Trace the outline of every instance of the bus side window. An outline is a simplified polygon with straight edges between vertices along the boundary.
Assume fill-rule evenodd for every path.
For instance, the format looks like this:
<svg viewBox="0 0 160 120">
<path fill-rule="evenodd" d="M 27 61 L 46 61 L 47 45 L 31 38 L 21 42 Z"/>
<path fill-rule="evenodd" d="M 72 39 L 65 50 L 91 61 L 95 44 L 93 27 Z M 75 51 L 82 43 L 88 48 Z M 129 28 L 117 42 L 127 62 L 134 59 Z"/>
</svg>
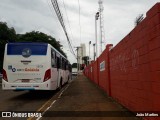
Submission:
<svg viewBox="0 0 160 120">
<path fill-rule="evenodd" d="M 63 70 L 65 70 L 65 60 L 63 58 Z"/>
<path fill-rule="evenodd" d="M 64 58 L 60 57 L 60 68 L 63 69 L 63 59 Z"/>
<path fill-rule="evenodd" d="M 57 60 L 57 68 L 59 68 L 59 58 L 57 57 L 56 56 Z"/>
<path fill-rule="evenodd" d="M 57 60 L 56 51 L 55 54 L 55 69 L 57 66 Z"/>
<path fill-rule="evenodd" d="M 72 70 L 70 69 L 72 68 L 70 63 L 71 62 L 67 61 L 68 65 L 68 69 L 71 73 Z"/>
<path fill-rule="evenodd" d="M 51 63 L 52 67 L 56 67 L 56 62 L 55 59 L 56 61 L 55 56 L 55 51 L 53 50 L 51 50 Z"/>
<path fill-rule="evenodd" d="M 68 63 L 65 59 L 65 70 L 68 70 Z"/>
<path fill-rule="evenodd" d="M 61 67 L 60 62 L 61 64 L 60 60 L 61 62 L 60 57 L 57 56 L 57 68 L 60 69 Z"/>
<path fill-rule="evenodd" d="M 62 60 L 62 69 L 65 70 L 65 61 L 63 57 Z"/>
</svg>

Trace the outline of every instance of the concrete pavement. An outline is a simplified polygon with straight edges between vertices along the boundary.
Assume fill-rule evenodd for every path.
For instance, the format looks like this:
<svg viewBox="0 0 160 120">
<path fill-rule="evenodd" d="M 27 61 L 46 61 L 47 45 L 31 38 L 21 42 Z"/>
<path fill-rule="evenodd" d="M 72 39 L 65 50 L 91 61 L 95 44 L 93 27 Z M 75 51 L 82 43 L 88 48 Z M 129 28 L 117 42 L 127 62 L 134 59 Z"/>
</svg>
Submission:
<svg viewBox="0 0 160 120">
<path fill-rule="evenodd" d="M 44 113 L 42 120 L 52 120 L 53 118 L 57 120 L 83 120 L 131 120 L 139 120 L 140 118 L 135 117 L 134 118 L 132 113 L 128 111 L 119 104 L 117 103 L 112 99 L 97 86 L 85 77 L 83 75 L 79 75 L 73 82 L 71 82 L 65 91 L 64 90 L 58 99 L 57 99 L 48 111 Z"/>
</svg>

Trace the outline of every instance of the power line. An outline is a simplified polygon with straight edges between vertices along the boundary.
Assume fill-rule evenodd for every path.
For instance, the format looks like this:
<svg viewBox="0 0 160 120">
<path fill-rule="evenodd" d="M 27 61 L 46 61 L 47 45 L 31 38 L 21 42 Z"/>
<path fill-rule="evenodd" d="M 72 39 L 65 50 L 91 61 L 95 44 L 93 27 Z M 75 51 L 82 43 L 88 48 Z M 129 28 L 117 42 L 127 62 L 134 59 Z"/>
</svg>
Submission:
<svg viewBox="0 0 160 120">
<path fill-rule="evenodd" d="M 67 19 L 67 23 L 68 22 L 71 35 L 72 39 L 71 40 L 71 44 L 73 44 L 72 41 L 73 38 L 74 40 L 73 34 L 69 20 L 69 18 L 67 12 L 66 6 L 64 0 L 63 1 L 63 5 Z"/>
<path fill-rule="evenodd" d="M 51 0 L 52 4 L 57 16 L 60 23 L 63 29 L 66 36 L 69 47 L 71 52 L 75 57 L 76 59 L 76 56 L 74 52 L 73 48 L 69 39 L 69 37 L 67 33 L 67 32 L 63 19 L 61 12 L 59 8 L 59 6 L 57 0 Z"/>
<path fill-rule="evenodd" d="M 52 11 L 52 7 L 50 5 L 48 0 L 47 1 L 47 3 L 49 7 L 51 12 L 53 15 L 54 16 L 55 16 Z M 69 45 L 70 51 L 72 54 L 73 54 L 70 47 Z M 54 8 L 53 9 L 54 11 Z"/>
<path fill-rule="evenodd" d="M 67 13 L 66 6 L 64 0 L 63 1 L 63 5 L 67 19 L 69 26 L 70 31 L 72 39 L 71 40 L 71 44 L 72 42 L 73 37 L 74 39 L 73 35 L 73 31 L 72 33 L 71 26 L 69 20 L 68 14 Z"/>
<path fill-rule="evenodd" d="M 50 5 L 48 0 L 47 1 L 47 3 L 53 16 L 55 16 L 52 11 L 52 7 Z M 73 53 L 71 49 L 70 45 L 69 44 L 70 51 L 73 55 Z M 53 10 L 54 10 L 54 9 L 53 8 Z"/>
<path fill-rule="evenodd" d="M 80 43 L 81 41 L 81 18 L 80 14 L 81 14 L 80 1 L 78 0 L 79 12 L 79 21 L 80 33 Z"/>
<path fill-rule="evenodd" d="M 52 15 L 55 16 L 52 11 L 52 7 L 50 5 L 48 0 L 47 1 L 47 3 L 51 12 Z"/>
</svg>

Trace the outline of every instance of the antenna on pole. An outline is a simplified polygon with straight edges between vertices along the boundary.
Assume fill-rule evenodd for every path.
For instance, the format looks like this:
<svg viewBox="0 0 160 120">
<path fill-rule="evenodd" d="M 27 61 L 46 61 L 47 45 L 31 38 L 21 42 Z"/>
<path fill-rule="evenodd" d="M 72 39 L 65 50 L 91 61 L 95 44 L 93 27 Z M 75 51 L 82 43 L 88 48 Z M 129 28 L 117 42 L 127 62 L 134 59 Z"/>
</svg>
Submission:
<svg viewBox="0 0 160 120">
<path fill-rule="evenodd" d="M 103 6 L 103 0 L 99 0 L 98 4 L 99 2 L 99 10 L 100 24 L 100 50 L 102 54 L 102 43 L 104 42 L 105 36 L 104 31 L 104 27 L 103 14 L 104 7 Z"/>
<path fill-rule="evenodd" d="M 144 14 L 140 14 L 137 18 L 136 16 L 135 22 L 135 26 L 136 26 L 141 22 L 142 22 L 144 18 L 143 15 Z"/>
</svg>

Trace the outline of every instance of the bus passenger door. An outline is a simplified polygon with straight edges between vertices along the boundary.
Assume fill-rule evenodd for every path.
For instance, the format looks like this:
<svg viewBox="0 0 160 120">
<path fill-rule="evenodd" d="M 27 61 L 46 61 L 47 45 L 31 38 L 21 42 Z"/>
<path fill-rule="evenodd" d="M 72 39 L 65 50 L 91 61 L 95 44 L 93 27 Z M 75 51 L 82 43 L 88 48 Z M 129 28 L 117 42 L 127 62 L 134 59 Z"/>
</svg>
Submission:
<svg viewBox="0 0 160 120">
<path fill-rule="evenodd" d="M 61 72 L 60 74 L 61 70 L 60 71 L 61 68 L 61 61 L 60 56 L 58 57 L 57 55 L 57 87 L 59 87 L 61 78 Z"/>
<path fill-rule="evenodd" d="M 51 53 L 51 68 L 52 66 L 51 72 L 52 70 L 51 74 L 52 78 L 51 76 L 52 84 L 52 88 L 55 89 L 57 88 L 58 80 L 58 75 L 59 75 L 57 67 L 57 58 L 56 53 L 52 48 Z"/>
</svg>

